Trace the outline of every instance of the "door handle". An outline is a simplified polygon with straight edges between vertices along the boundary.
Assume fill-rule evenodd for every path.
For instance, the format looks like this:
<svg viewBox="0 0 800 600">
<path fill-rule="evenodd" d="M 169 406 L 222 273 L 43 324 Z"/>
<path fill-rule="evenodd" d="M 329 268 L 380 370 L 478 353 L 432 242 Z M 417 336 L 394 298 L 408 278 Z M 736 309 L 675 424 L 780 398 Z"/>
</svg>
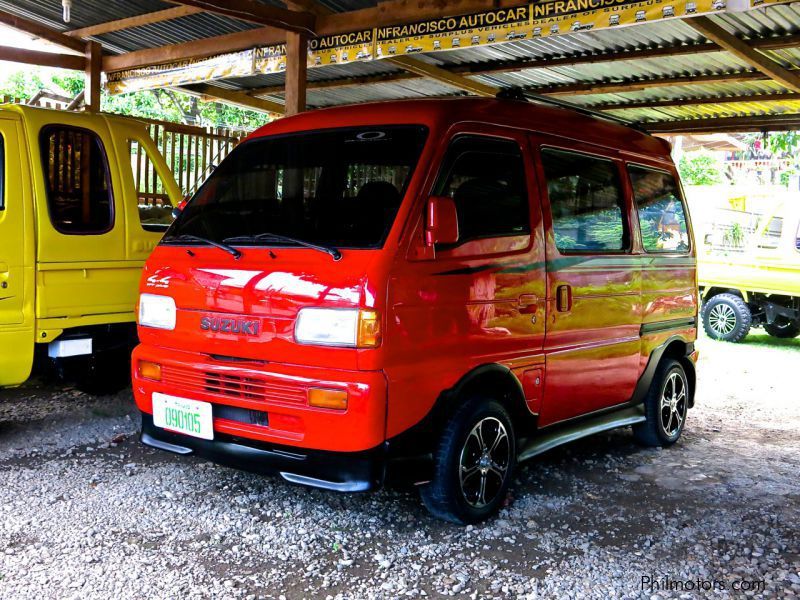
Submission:
<svg viewBox="0 0 800 600">
<path fill-rule="evenodd" d="M 521 294 L 518 299 L 519 312 L 522 314 L 533 314 L 537 312 L 539 299 L 537 295 L 533 294 Z"/>
<path fill-rule="evenodd" d="M 568 312 L 572 307 L 572 291 L 571 286 L 564 284 L 557 287 L 556 299 L 557 301 L 557 310 L 560 312 Z"/>
</svg>

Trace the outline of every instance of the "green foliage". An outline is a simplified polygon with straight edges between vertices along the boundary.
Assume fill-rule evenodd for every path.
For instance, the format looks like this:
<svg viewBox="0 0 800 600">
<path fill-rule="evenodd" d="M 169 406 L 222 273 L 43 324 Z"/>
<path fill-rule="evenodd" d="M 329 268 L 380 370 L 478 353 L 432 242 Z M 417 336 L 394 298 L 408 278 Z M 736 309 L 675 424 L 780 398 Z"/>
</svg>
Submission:
<svg viewBox="0 0 800 600">
<path fill-rule="evenodd" d="M 679 165 L 679 170 L 682 180 L 689 185 L 712 185 L 722 182 L 722 175 L 718 161 L 711 155 L 703 153 L 687 153 L 680 158 Z"/>
<path fill-rule="evenodd" d="M 101 98 L 101 106 L 103 111 L 130 116 L 175 122 L 186 122 L 197 125 L 252 130 L 267 122 L 268 118 L 264 114 L 224 104 L 198 102 L 197 98 L 182 93 L 160 90 L 152 90 L 112 96 L 103 91 Z M 27 99 L 42 89 L 72 97 L 77 95 L 84 90 L 84 74 L 68 71 L 54 71 L 50 74 L 36 69 L 30 71 L 20 71 L 9 76 L 6 81 L 0 83 L 0 94 Z"/>
<path fill-rule="evenodd" d="M 785 132 L 775 132 L 770 134 L 768 138 L 768 149 L 774 154 L 791 155 L 795 156 L 800 150 L 800 132 L 796 131 L 787 131 Z"/>
<path fill-rule="evenodd" d="M 723 236 L 723 245 L 739 248 L 744 246 L 744 241 L 745 235 L 743 229 L 739 223 L 734 223 L 731 227 Z"/>
</svg>

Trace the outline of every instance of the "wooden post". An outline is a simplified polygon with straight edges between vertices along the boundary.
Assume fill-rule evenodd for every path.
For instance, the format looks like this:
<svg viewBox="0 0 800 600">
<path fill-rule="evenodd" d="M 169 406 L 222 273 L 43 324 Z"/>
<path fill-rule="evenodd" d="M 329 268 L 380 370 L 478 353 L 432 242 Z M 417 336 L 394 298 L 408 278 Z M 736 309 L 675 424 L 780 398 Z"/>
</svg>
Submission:
<svg viewBox="0 0 800 600">
<path fill-rule="evenodd" d="M 285 112 L 287 116 L 303 112 L 306 108 L 307 60 L 307 37 L 302 34 L 287 32 L 286 37 L 286 60 L 285 83 Z"/>
<path fill-rule="evenodd" d="M 84 98 L 86 110 L 95 111 L 100 111 L 100 86 L 100 82 L 102 67 L 102 55 L 101 46 L 98 42 L 88 41 L 85 47 L 85 91 Z"/>
</svg>

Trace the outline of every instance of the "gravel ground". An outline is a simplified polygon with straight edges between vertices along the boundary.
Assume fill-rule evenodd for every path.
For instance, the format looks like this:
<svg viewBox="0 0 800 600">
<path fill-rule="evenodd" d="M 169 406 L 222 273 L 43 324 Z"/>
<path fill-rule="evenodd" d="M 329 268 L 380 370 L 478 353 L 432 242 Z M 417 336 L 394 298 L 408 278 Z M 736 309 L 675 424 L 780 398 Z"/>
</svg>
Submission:
<svg viewBox="0 0 800 600">
<path fill-rule="evenodd" d="M 538 457 L 519 470 L 512 497 L 498 518 L 480 526 L 460 528 L 430 518 L 413 492 L 391 491 L 362 495 L 344 495 L 292 486 L 278 479 L 261 477 L 144 448 L 136 441 L 137 419 L 130 392 L 99 399 L 35 382 L 19 389 L 0 391 L 0 598 L 369 598 L 464 596 L 472 597 L 591 598 L 800 597 L 800 488 L 800 405 L 797 401 L 797 369 L 800 364 L 800 340 L 779 343 L 764 336 L 751 336 L 746 344 L 737 346 L 702 340 L 698 405 L 691 413 L 683 441 L 666 451 L 636 448 L 628 430 L 596 436 Z M 663 586 L 666 578 L 685 591 L 662 591 L 645 578 Z"/>
</svg>

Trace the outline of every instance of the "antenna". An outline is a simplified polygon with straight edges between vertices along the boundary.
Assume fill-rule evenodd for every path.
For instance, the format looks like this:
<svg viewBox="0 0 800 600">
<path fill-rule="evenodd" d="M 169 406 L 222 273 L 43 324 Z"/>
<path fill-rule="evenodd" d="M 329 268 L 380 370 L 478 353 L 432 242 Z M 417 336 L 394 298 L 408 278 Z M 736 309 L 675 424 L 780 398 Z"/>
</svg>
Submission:
<svg viewBox="0 0 800 600">
<path fill-rule="evenodd" d="M 569 102 L 527 91 L 518 86 L 513 86 L 499 91 L 496 96 L 499 99 L 533 102 L 559 107 L 593 117 L 617 123 L 642 132 L 647 133 L 639 123 L 580 106 Z"/>
</svg>

